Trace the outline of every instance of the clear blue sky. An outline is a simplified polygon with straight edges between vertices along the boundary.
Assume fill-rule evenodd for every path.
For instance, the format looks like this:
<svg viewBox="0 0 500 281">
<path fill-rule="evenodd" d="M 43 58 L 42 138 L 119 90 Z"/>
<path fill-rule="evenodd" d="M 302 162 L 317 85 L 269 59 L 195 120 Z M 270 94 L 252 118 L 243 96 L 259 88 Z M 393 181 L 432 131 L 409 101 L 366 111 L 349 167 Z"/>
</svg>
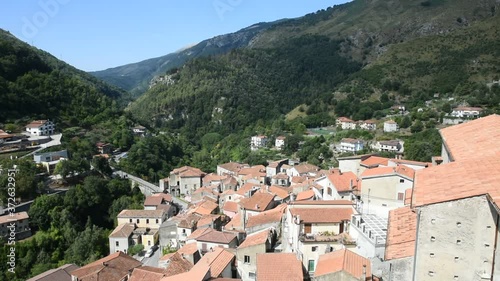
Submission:
<svg viewBox="0 0 500 281">
<path fill-rule="evenodd" d="M 0 28 L 5 29 L 24 41 L 46 51 L 80 69 L 88 71 L 101 70 L 168 54 L 185 46 L 219 35 L 233 32 L 258 22 L 277 20 L 283 18 L 293 18 L 338 4 L 348 2 L 347 0 L 184 0 L 147 0 L 143 1 L 115 0 L 1 0 L 0 5 Z"/>
</svg>

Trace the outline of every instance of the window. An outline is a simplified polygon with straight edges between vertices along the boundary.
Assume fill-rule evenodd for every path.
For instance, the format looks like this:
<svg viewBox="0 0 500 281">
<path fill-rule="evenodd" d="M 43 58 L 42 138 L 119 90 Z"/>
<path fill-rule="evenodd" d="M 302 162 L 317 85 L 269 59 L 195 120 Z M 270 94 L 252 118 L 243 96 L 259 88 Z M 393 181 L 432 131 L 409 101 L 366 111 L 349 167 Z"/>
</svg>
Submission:
<svg viewBox="0 0 500 281">
<path fill-rule="evenodd" d="M 435 254 L 434 253 L 430 253 L 430 257 L 433 258 L 435 257 Z"/>
<path fill-rule="evenodd" d="M 129 222 L 132 223 L 132 219 L 129 219 Z"/>
<path fill-rule="evenodd" d="M 316 252 L 318 247 L 316 246 L 312 246 L 312 252 Z"/>
<path fill-rule="evenodd" d="M 461 243 L 461 240 L 457 240 L 456 243 L 458 245 L 462 244 Z"/>
<path fill-rule="evenodd" d="M 197 185 L 195 183 L 193 187 L 194 187 L 195 190 L 197 187 Z"/>
<path fill-rule="evenodd" d="M 149 224 L 149 219 L 146 219 L 146 223 Z"/>
<path fill-rule="evenodd" d="M 156 223 L 158 224 L 159 223 L 159 219 L 156 219 Z"/>
<path fill-rule="evenodd" d="M 228 200 L 231 200 L 231 196 L 230 197 L 229 195 Z"/>
<path fill-rule="evenodd" d="M 431 219 L 431 223 L 434 224 L 435 224 L 436 220 L 435 219 Z"/>
<path fill-rule="evenodd" d="M 182 229 L 182 233 L 186 234 L 184 233 L 186 233 L 186 229 Z"/>
<path fill-rule="evenodd" d="M 430 241 L 433 242 L 437 239 L 433 236 L 431 236 Z"/>
<path fill-rule="evenodd" d="M 118 248 L 119 245 L 119 241 L 115 241 L 117 242 L 115 243 Z"/>
<path fill-rule="evenodd" d="M 400 179 L 400 183 L 404 183 L 404 179 Z"/>
<path fill-rule="evenodd" d="M 404 193 L 398 193 L 398 201 L 403 201 L 404 199 Z"/>
<path fill-rule="evenodd" d="M 457 256 L 454 258 L 455 262 L 458 262 L 459 261 L 459 257 Z"/>
<path fill-rule="evenodd" d="M 457 222 L 456 226 L 457 224 L 457 227 L 461 227 L 461 222 Z"/>
<path fill-rule="evenodd" d="M 434 274 L 434 271 L 429 271 L 428 274 L 430 276 L 434 276 L 435 272 Z"/>
<path fill-rule="evenodd" d="M 254 272 L 249 272 L 249 278 L 251 279 L 255 279 L 255 277 L 256 277 Z"/>
<path fill-rule="evenodd" d="M 309 260 L 308 263 L 308 272 L 314 272 L 315 268 L 314 267 L 314 262 L 315 264 L 314 260 Z"/>
<path fill-rule="evenodd" d="M 250 262 L 250 256 L 246 255 L 244 257 L 244 263 L 249 264 Z"/>
<path fill-rule="evenodd" d="M 148 240 L 148 246 L 151 246 L 151 242 L 152 241 Z"/>
</svg>

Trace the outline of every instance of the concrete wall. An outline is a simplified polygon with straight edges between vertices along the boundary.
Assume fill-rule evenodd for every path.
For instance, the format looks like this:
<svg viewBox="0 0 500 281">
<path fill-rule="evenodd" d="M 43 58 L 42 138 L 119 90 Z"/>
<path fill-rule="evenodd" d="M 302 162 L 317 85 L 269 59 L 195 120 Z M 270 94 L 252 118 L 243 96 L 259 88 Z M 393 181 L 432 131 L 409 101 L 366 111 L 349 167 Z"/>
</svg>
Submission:
<svg viewBox="0 0 500 281">
<path fill-rule="evenodd" d="M 308 269 L 308 264 L 309 260 L 314 260 L 314 267 L 316 267 L 319 257 L 324 254 L 329 252 L 343 249 L 344 247 L 343 245 L 337 242 L 299 242 L 299 250 L 302 255 L 302 261 L 303 265 L 306 270 Z M 313 251 L 313 247 L 317 247 L 315 251 Z"/>
<path fill-rule="evenodd" d="M 182 177 L 180 180 L 180 192 L 187 195 L 188 194 L 192 194 L 194 191 L 202 186 L 202 181 L 200 177 Z"/>
<path fill-rule="evenodd" d="M 412 280 L 413 276 L 413 271 L 414 257 L 407 257 L 405 258 L 397 259 L 385 261 L 381 261 L 377 259 L 372 259 L 372 274 L 382 277 L 383 281 L 393 281 L 408 280 Z M 453 279 L 448 280 L 454 280 Z"/>
<path fill-rule="evenodd" d="M 150 228 L 155 229 L 159 229 L 160 226 L 166 218 L 166 216 L 163 218 L 142 218 L 126 217 L 118 218 L 118 225 L 129 223 L 136 223 L 137 227 Z"/>
<path fill-rule="evenodd" d="M 357 175 L 358 177 L 361 173 L 360 168 L 361 158 L 357 158 L 355 159 L 343 160 L 339 160 L 339 168 L 342 172 L 346 172 L 350 171 Z"/>
<path fill-rule="evenodd" d="M 121 252 L 127 253 L 127 249 L 129 248 L 129 239 L 127 238 L 111 238 L 110 236 L 109 240 L 109 244 L 110 254 L 114 253 L 118 251 L 123 251 Z M 116 246 L 116 242 L 120 243 L 118 244 L 120 245 Z"/>
<path fill-rule="evenodd" d="M 262 244 L 254 246 L 243 248 L 238 248 L 236 251 L 237 267 L 239 276 L 243 281 L 252 280 L 256 280 L 249 277 L 249 272 L 256 273 L 256 258 L 258 254 L 266 253 L 266 244 Z M 245 264 L 244 260 L 245 255 L 250 257 L 250 262 Z"/>
<path fill-rule="evenodd" d="M 450 163 L 451 161 L 451 156 L 449 152 L 447 151 L 446 147 L 443 142 L 442 147 L 441 156 L 443 160 L 443 163 L 442 164 Z"/>
<path fill-rule="evenodd" d="M 317 281 L 333 281 L 331 280 L 340 281 L 358 281 L 360 280 L 347 273 L 343 271 L 338 271 L 340 272 L 337 272 L 316 277 L 313 277 L 312 280 Z"/>
<path fill-rule="evenodd" d="M 493 263 L 495 247 L 496 222 L 497 214 L 491 207 L 485 195 L 460 200 L 430 205 L 419 208 L 416 257 L 415 280 L 466 280 L 470 281 L 490 279 Z"/>
<path fill-rule="evenodd" d="M 404 206 L 404 198 L 405 190 L 413 187 L 413 181 L 398 175 L 391 175 L 387 176 L 383 176 L 370 178 L 362 178 L 362 189 L 361 198 L 363 202 L 363 212 L 366 213 L 376 214 L 382 217 L 388 217 L 388 212 L 393 209 L 399 208 Z M 398 193 L 403 193 L 403 200 L 398 200 Z M 402 184 L 399 180 L 405 181 Z"/>
</svg>

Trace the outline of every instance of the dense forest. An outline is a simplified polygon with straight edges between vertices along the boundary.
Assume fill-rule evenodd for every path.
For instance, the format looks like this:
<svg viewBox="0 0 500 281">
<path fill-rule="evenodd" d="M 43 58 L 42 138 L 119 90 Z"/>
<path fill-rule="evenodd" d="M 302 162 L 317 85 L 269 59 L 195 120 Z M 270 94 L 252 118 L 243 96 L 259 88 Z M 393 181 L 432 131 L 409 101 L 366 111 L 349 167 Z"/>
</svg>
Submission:
<svg viewBox="0 0 500 281">
<path fill-rule="evenodd" d="M 119 115 L 124 101 L 127 96 L 124 92 L 99 80 L 60 61 L 49 54 L 25 44 L 5 31 L 0 30 L 0 122 L 13 121 L 24 118 L 25 122 L 31 118 L 42 119 L 50 118 L 67 126 L 89 126 Z"/>
</svg>

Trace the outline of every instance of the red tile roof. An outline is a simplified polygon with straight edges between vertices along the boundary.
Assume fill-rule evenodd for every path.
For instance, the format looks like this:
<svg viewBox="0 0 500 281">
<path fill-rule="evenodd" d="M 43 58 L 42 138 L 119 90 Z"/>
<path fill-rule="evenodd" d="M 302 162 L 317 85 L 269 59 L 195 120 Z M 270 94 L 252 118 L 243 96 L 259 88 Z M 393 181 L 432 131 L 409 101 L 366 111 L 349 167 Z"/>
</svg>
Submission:
<svg viewBox="0 0 500 281">
<path fill-rule="evenodd" d="M 404 207 L 389 211 L 389 214 L 387 236 L 386 244 L 385 259 L 388 260 L 403 258 L 413 256 L 415 251 L 416 229 L 416 223 L 417 217 L 415 212 L 409 207 Z"/>
<path fill-rule="evenodd" d="M 300 174 L 298 175 L 305 175 L 309 173 L 315 173 L 321 170 L 320 169 L 318 166 L 306 163 L 303 163 L 295 166 L 294 165 L 295 170 Z"/>
<path fill-rule="evenodd" d="M 315 276 L 320 276 L 337 272 L 343 271 L 349 274 L 358 280 L 363 277 L 363 273 L 365 273 L 366 280 L 371 280 L 371 261 L 347 249 L 342 250 L 336 251 L 326 254 L 320 256 L 316 267 Z"/>
<path fill-rule="evenodd" d="M 222 215 L 218 215 L 211 214 L 207 215 L 204 215 L 197 223 L 197 227 L 201 227 L 204 226 L 209 225 L 218 220 L 220 220 L 221 216 Z"/>
<path fill-rule="evenodd" d="M 234 234 L 222 232 L 216 230 L 211 228 L 202 228 L 195 231 L 187 238 L 188 240 L 193 239 L 197 241 L 209 242 L 219 244 L 229 244 L 233 242 L 236 238 Z"/>
<path fill-rule="evenodd" d="M 162 218 L 165 214 L 166 210 L 122 210 L 118 215 L 117 217 L 120 218 Z"/>
<path fill-rule="evenodd" d="M 360 142 L 362 141 L 358 139 L 348 138 L 343 138 L 341 141 L 341 143 L 348 143 L 355 144 Z"/>
<path fill-rule="evenodd" d="M 352 172 L 339 172 L 341 171 L 337 169 L 333 169 L 330 174 L 327 175 L 328 179 L 332 184 L 338 192 L 346 192 L 357 189 L 359 180 L 356 175 Z"/>
<path fill-rule="evenodd" d="M 151 267 L 149 266 L 143 266 L 134 269 L 128 281 L 160 281 L 161 279 L 162 278 L 166 276 L 164 273 L 164 269 Z"/>
<path fill-rule="evenodd" d="M 71 272 L 71 275 L 75 276 L 81 281 L 93 281 L 97 280 L 116 281 L 121 281 L 124 277 L 128 275 L 129 271 L 133 269 L 142 265 L 142 263 L 131 257 L 127 255 L 122 252 L 116 252 L 108 256 L 86 265 L 76 270 Z"/>
<path fill-rule="evenodd" d="M 289 205 L 334 205 L 336 206 L 341 205 L 353 205 L 355 204 L 351 201 L 347 200 L 319 200 L 317 201 L 298 201 L 290 202 Z"/>
<path fill-rule="evenodd" d="M 42 126 L 46 123 L 47 123 L 48 120 L 37 120 L 33 121 L 27 125 L 25 126 L 28 128 L 37 128 Z"/>
<path fill-rule="evenodd" d="M 27 280 L 25 281 L 69 281 L 71 280 L 71 276 L 70 272 L 71 272 L 79 268 L 79 267 L 73 264 L 66 264 L 57 268 L 46 271 L 42 273 Z"/>
<path fill-rule="evenodd" d="M 346 117 L 341 117 L 337 118 L 337 120 L 338 122 L 342 122 L 353 123 L 354 121 Z"/>
<path fill-rule="evenodd" d="M 285 211 L 287 206 L 286 204 L 281 204 L 273 209 L 262 212 L 256 215 L 250 216 L 246 224 L 247 227 L 250 228 L 261 225 L 280 222 Z"/>
<path fill-rule="evenodd" d="M 260 281 L 302 281 L 303 279 L 302 263 L 297 258 L 295 253 L 268 253 L 264 254 L 257 254 L 257 262 L 256 279 Z"/>
<path fill-rule="evenodd" d="M 289 191 L 286 189 L 281 187 L 275 186 L 269 186 L 268 188 L 268 192 L 272 193 L 278 197 L 282 199 L 288 198 L 289 196 Z"/>
<path fill-rule="evenodd" d="M 167 267 L 164 271 L 165 276 L 170 276 L 180 274 L 186 272 L 188 272 L 193 266 L 190 261 L 182 257 L 182 256 L 179 252 L 175 252 L 169 259 L 169 263 Z"/>
<path fill-rule="evenodd" d="M 425 205 L 455 200 L 476 196 L 488 194 L 492 199 L 496 205 L 500 207 L 500 151 L 495 155 L 463 161 L 449 163 L 417 171 L 412 199 L 412 206 L 417 207 Z"/>
<path fill-rule="evenodd" d="M 109 236 L 111 238 L 128 238 L 132 234 L 136 227 L 135 224 L 131 223 L 127 223 L 127 224 L 118 225 Z"/>
<path fill-rule="evenodd" d="M 199 202 L 195 208 L 190 210 L 191 213 L 197 213 L 201 215 L 206 215 L 215 212 L 218 207 L 218 204 L 213 202 L 209 200 L 204 199 L 204 200 Z"/>
<path fill-rule="evenodd" d="M 190 244 L 186 244 L 177 251 L 177 253 L 182 254 L 188 255 L 192 255 L 198 252 L 197 244 L 195 243 L 188 243 Z"/>
<path fill-rule="evenodd" d="M 308 190 L 298 193 L 296 199 L 297 201 L 308 200 L 314 198 L 315 194 L 315 192 L 311 189 L 309 190 Z"/>
<path fill-rule="evenodd" d="M 299 215 L 301 222 L 306 223 L 338 223 L 343 221 L 347 221 L 351 220 L 351 216 L 353 212 L 352 206 L 348 208 L 289 208 L 290 213 L 294 216 Z"/>
<path fill-rule="evenodd" d="M 368 178 L 384 176 L 397 175 L 408 178 L 408 179 L 413 180 L 415 175 L 415 170 L 407 166 L 403 165 L 399 165 L 395 167 L 381 167 L 370 169 L 365 170 L 362 174 L 361 177 L 363 180 Z"/>
<path fill-rule="evenodd" d="M 235 257 L 234 254 L 220 247 L 216 247 L 212 252 L 209 252 L 204 255 L 197 264 L 199 263 L 204 264 L 208 264 L 210 268 L 210 273 L 212 278 L 220 277 L 225 268 L 231 264 Z"/>
<path fill-rule="evenodd" d="M 245 183 L 244 185 L 240 187 L 236 193 L 243 196 L 247 196 L 247 193 L 255 188 L 255 189 L 259 189 L 263 188 L 263 185 L 250 183 Z"/>
<path fill-rule="evenodd" d="M 0 224 L 4 224 L 4 223 L 17 221 L 22 220 L 29 219 L 28 213 L 26 212 L 20 212 L 18 213 L 13 213 L 13 215 L 7 214 L 9 215 L 6 215 L 0 216 Z"/>
<path fill-rule="evenodd" d="M 218 165 L 218 167 L 219 167 L 226 170 L 230 171 L 234 173 L 236 173 L 242 169 L 242 168 L 249 167 L 248 164 L 244 164 L 235 162 L 228 162 L 230 163 L 226 163 Z"/>
<path fill-rule="evenodd" d="M 371 156 L 361 162 L 360 164 L 363 166 L 368 167 L 377 167 L 380 165 L 387 166 L 388 164 L 389 159 L 387 158 L 376 156 Z"/>
<path fill-rule="evenodd" d="M 238 203 L 230 201 L 228 201 L 224 203 L 223 210 L 225 211 L 237 213 L 239 209 L 239 207 Z"/>
<path fill-rule="evenodd" d="M 237 249 L 245 248 L 258 245 L 264 244 L 269 238 L 269 229 L 266 229 L 266 230 L 253 234 L 247 236 L 245 240 L 240 245 Z"/>
<path fill-rule="evenodd" d="M 203 177 L 206 173 L 197 168 L 192 167 L 188 166 L 184 166 L 173 170 L 171 173 L 171 174 L 175 174 L 180 176 L 181 177 Z"/>
<path fill-rule="evenodd" d="M 411 205 L 413 189 L 411 188 L 405 190 L 405 198 L 404 202 L 405 206 L 410 205 Z"/>
<path fill-rule="evenodd" d="M 461 160 L 466 160 L 471 158 L 484 157 L 500 153 L 500 147 L 497 142 L 500 138 L 500 115 L 496 114 L 481 118 L 462 124 L 445 128 L 440 130 L 440 133 L 446 146 L 451 154 L 452 158 L 456 161 Z"/>
<path fill-rule="evenodd" d="M 245 198 L 240 200 L 240 205 L 244 208 L 248 210 L 257 211 L 263 211 L 267 209 L 269 205 L 273 202 L 275 195 L 270 194 L 268 193 L 260 192 L 256 192 L 253 196 L 249 198 Z"/>
</svg>

